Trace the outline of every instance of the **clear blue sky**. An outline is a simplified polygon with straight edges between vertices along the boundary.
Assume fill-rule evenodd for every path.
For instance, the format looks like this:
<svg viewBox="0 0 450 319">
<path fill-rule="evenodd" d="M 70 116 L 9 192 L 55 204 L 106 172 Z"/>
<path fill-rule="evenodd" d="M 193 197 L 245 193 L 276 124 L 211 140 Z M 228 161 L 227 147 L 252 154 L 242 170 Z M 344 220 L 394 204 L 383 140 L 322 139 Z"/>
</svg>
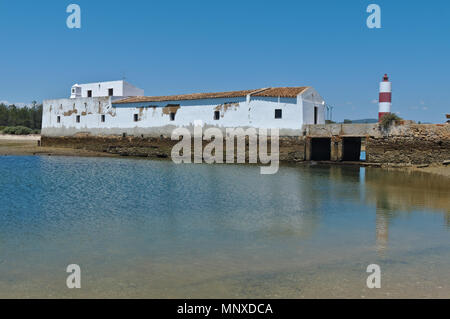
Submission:
<svg viewBox="0 0 450 319">
<path fill-rule="evenodd" d="M 155 95 L 248 89 L 272 86 L 314 86 L 327 102 L 334 106 L 334 120 L 372 118 L 377 117 L 378 84 L 384 73 L 389 73 L 393 82 L 393 111 L 408 119 L 440 123 L 444 121 L 444 113 L 450 113 L 450 1 L 439 0 L 427 1 L 376 0 L 368 1 L 351 0 L 269 1 L 198 1 L 90 0 L 54 1 L 46 0 L 12 1 L 0 0 L 0 100 L 12 102 L 26 102 L 68 96 L 70 87 L 75 83 L 121 79 L 124 75 L 128 81 L 144 89 L 147 95 Z M 82 28 L 78 30 L 66 28 L 66 8 L 71 2 L 81 5 Z M 368 29 L 366 8 L 371 2 L 381 6 L 382 29 Z"/>
</svg>

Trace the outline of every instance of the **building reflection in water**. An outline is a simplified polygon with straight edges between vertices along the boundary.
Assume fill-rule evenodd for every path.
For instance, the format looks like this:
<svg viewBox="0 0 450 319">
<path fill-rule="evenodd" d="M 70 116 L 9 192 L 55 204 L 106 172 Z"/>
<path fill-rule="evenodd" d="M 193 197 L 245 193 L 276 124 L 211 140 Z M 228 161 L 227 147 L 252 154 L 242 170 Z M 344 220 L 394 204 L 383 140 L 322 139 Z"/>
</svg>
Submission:
<svg viewBox="0 0 450 319">
<path fill-rule="evenodd" d="M 450 228 L 450 183 L 448 178 L 442 177 L 420 172 L 374 169 L 376 168 L 366 168 L 364 182 L 365 186 L 365 198 L 367 202 L 376 205 L 376 247 L 379 254 L 383 256 L 388 246 L 389 230 L 389 223 L 399 215 L 419 210 L 423 210 L 443 214 L 444 222 L 447 227 Z"/>
</svg>

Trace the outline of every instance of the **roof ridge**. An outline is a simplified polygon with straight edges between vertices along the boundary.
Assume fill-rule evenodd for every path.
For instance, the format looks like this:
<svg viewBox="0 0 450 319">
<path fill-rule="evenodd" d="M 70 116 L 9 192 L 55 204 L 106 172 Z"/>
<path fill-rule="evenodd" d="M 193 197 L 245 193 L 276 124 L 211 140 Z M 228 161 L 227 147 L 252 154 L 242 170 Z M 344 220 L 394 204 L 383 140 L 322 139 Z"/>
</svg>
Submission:
<svg viewBox="0 0 450 319">
<path fill-rule="evenodd" d="M 252 94 L 256 94 L 261 93 L 268 90 L 269 89 L 271 89 L 271 87 L 268 87 L 264 88 L 258 89 L 254 91 L 249 94 L 251 96 Z"/>
</svg>

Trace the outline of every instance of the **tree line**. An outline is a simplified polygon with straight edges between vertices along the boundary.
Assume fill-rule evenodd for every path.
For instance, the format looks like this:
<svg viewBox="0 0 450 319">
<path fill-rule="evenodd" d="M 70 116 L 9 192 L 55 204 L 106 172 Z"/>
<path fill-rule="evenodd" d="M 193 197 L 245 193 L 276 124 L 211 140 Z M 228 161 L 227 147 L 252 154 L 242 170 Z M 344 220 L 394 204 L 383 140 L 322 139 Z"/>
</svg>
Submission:
<svg viewBox="0 0 450 319">
<path fill-rule="evenodd" d="M 37 102 L 33 101 L 31 106 L 18 107 L 14 105 L 10 105 L 8 106 L 2 103 L 0 105 L 0 127 L 15 127 L 20 126 L 27 127 L 34 130 L 40 130 L 42 125 L 42 104 L 37 104 Z"/>
</svg>

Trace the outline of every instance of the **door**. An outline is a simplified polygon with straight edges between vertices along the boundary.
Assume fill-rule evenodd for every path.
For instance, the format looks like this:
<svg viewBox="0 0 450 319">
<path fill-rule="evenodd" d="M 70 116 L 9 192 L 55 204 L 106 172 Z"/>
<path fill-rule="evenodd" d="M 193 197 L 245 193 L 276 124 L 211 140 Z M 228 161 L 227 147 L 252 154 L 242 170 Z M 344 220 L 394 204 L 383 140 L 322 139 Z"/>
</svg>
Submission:
<svg viewBox="0 0 450 319">
<path fill-rule="evenodd" d="M 317 124 L 318 122 L 318 107 L 314 107 L 314 124 Z"/>
</svg>

